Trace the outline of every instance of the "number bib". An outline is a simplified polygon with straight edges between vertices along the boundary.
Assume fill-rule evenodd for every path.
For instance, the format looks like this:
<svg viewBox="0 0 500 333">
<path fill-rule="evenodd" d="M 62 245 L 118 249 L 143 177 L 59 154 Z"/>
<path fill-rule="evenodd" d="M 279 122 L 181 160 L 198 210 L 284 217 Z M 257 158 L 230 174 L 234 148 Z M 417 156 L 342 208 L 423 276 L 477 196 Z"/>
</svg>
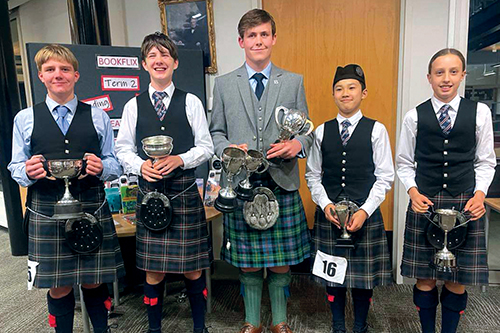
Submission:
<svg viewBox="0 0 500 333">
<path fill-rule="evenodd" d="M 315 259 L 312 273 L 317 276 L 322 278 L 330 282 L 341 284 L 345 283 L 344 282 L 347 268 L 347 262 L 346 258 L 329 255 L 318 250 Z"/>
<path fill-rule="evenodd" d="M 34 282 L 37 272 L 37 266 L 40 264 L 37 262 L 28 260 L 28 281 L 27 279 L 28 286 L 28 290 L 32 290 Z"/>
</svg>

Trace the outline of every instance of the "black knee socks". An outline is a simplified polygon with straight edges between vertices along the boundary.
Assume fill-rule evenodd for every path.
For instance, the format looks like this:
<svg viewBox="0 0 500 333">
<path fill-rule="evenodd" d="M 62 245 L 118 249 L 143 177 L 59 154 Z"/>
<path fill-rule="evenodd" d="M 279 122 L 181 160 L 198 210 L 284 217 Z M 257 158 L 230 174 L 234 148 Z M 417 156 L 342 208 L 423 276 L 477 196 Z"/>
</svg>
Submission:
<svg viewBox="0 0 500 333">
<path fill-rule="evenodd" d="M 149 324 L 149 332 L 161 332 L 162 308 L 164 288 L 164 280 L 159 283 L 155 285 L 148 284 L 145 280 L 144 287 L 144 303 L 147 307 L 148 318 Z"/>
<path fill-rule="evenodd" d="M 190 280 L 185 277 L 185 283 L 188 297 L 190 302 L 194 327 L 194 333 L 200 333 L 204 331 L 205 325 L 205 313 L 207 292 L 206 287 L 206 282 L 204 272 L 198 279 L 194 280 Z"/>
<path fill-rule="evenodd" d="M 73 289 L 69 294 L 59 299 L 55 299 L 50 296 L 50 290 L 47 294 L 47 299 L 49 314 L 49 325 L 54 328 L 57 333 L 73 333 L 73 323 L 74 315 L 75 299 Z"/>
<path fill-rule="evenodd" d="M 437 287 L 435 287 L 430 291 L 423 291 L 419 289 L 415 285 L 413 289 L 413 301 L 416 306 L 419 313 L 420 320 L 423 333 L 434 333 L 435 331 L 436 312 L 437 306 L 439 302 L 438 291 Z"/>
<path fill-rule="evenodd" d="M 86 308 L 89 316 L 92 323 L 93 327 L 95 333 L 103 333 L 107 331 L 108 325 L 108 312 L 111 308 L 111 298 L 109 297 L 109 293 L 108 288 L 106 284 L 101 284 L 99 287 L 91 289 L 83 288 L 82 286 L 82 293 Z"/>
<path fill-rule="evenodd" d="M 326 291 L 327 289 L 327 294 L 328 300 L 330 304 L 332 315 L 332 325 L 334 330 L 346 332 L 345 321 L 345 305 L 346 295 L 347 289 L 340 287 L 331 287 L 327 286 Z"/>
<path fill-rule="evenodd" d="M 441 299 L 442 311 L 442 333 L 455 333 L 457 329 L 461 314 L 463 314 L 467 304 L 467 300 L 468 296 L 466 291 L 462 294 L 456 294 L 450 291 L 444 286 L 443 286 L 440 299 Z"/>
<path fill-rule="evenodd" d="M 364 289 L 352 288 L 351 292 L 352 292 L 353 303 L 354 313 L 354 322 L 353 333 L 362 333 L 367 332 L 367 318 L 373 293 L 373 289 Z"/>
</svg>

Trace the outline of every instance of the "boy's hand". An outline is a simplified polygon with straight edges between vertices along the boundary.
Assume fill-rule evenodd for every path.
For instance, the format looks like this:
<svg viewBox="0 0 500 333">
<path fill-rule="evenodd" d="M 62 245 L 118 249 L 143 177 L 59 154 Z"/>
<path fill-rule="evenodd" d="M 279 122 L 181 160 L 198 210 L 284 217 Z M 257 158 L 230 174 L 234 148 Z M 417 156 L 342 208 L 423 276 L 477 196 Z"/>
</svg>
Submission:
<svg viewBox="0 0 500 333">
<path fill-rule="evenodd" d="M 25 162 L 25 170 L 28 177 L 29 178 L 33 180 L 36 180 L 44 178 L 48 175 L 44 168 L 42 162 L 46 160 L 45 159 L 42 155 L 35 155 Z"/>
<path fill-rule="evenodd" d="M 184 163 L 182 159 L 177 155 L 171 155 L 164 158 L 159 159 L 153 166 L 155 170 L 159 171 L 163 176 L 167 175 L 173 171 L 177 168 L 184 165 Z"/>
<path fill-rule="evenodd" d="M 292 159 L 303 149 L 301 144 L 298 140 L 294 139 L 293 140 L 289 140 L 277 143 L 270 144 L 271 148 L 267 152 L 267 159 L 271 159 L 277 157 L 285 159 Z"/>
<path fill-rule="evenodd" d="M 230 144 L 229 147 L 234 147 L 239 148 L 245 151 L 246 153 L 248 150 L 248 145 L 246 144 L 242 144 L 238 145 L 234 144 Z"/>
<path fill-rule="evenodd" d="M 143 178 L 149 182 L 155 182 L 162 179 L 162 177 L 161 172 L 153 168 L 152 160 L 148 159 L 142 164 L 141 169 L 141 174 Z"/>
<path fill-rule="evenodd" d="M 484 206 L 484 204 L 485 194 L 481 191 L 477 191 L 471 199 L 469 199 L 464 208 L 464 212 L 469 212 L 472 216 L 471 220 L 476 220 L 483 216 L 485 214 L 486 210 Z"/>
<path fill-rule="evenodd" d="M 101 174 L 103 169 L 103 165 L 101 159 L 94 154 L 88 153 L 86 153 L 83 159 L 86 160 L 86 173 L 93 176 L 97 176 Z"/>
<path fill-rule="evenodd" d="M 419 192 L 416 187 L 412 187 L 408 192 L 411 200 L 412 205 L 411 206 L 413 211 L 417 213 L 424 213 L 428 210 L 429 206 L 433 206 L 434 205 L 432 201 L 430 200 L 425 196 L 419 193 Z"/>
<path fill-rule="evenodd" d="M 351 220 L 348 224 L 346 229 L 350 232 L 355 232 L 362 228 L 363 225 L 368 217 L 368 215 L 362 208 L 352 215 Z"/>
<path fill-rule="evenodd" d="M 335 213 L 335 206 L 332 202 L 325 207 L 324 211 L 326 219 L 336 225 L 336 227 L 340 229 L 341 228 L 340 223 Z"/>
</svg>

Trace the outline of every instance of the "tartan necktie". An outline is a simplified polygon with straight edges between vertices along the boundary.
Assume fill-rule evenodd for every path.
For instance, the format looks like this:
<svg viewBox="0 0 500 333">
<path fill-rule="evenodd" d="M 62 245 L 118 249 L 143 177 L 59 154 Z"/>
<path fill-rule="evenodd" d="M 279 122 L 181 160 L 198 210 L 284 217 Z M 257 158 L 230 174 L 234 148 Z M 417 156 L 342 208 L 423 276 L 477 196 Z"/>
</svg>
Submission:
<svg viewBox="0 0 500 333">
<path fill-rule="evenodd" d="M 257 81 L 257 84 L 255 89 L 255 93 L 258 100 L 260 100 L 263 93 L 264 89 L 263 79 L 265 78 L 264 74 L 260 73 L 256 73 L 251 77 Z"/>
<path fill-rule="evenodd" d="M 342 125 L 341 138 L 343 146 L 346 146 L 348 141 L 350 137 L 350 135 L 348 129 L 350 125 L 351 127 L 351 123 L 346 119 L 341 123 Z"/>
<path fill-rule="evenodd" d="M 162 121 L 166 115 L 167 109 L 164 103 L 163 104 L 163 100 L 167 95 L 167 93 L 162 91 L 162 92 L 155 91 L 153 94 L 154 106 L 155 109 L 157 114 L 160 121 Z"/>
<path fill-rule="evenodd" d="M 439 117 L 439 124 L 442 130 L 443 134 L 447 135 L 450 133 L 451 129 L 451 119 L 448 112 L 451 108 L 452 107 L 448 104 L 444 104 L 439 111 L 440 112 Z"/>
<path fill-rule="evenodd" d="M 67 119 L 65 118 L 69 110 L 66 106 L 65 106 L 60 105 L 55 108 L 58 115 L 58 117 L 56 121 L 63 134 L 66 135 L 67 132 L 69 127 L 69 123 Z"/>
</svg>

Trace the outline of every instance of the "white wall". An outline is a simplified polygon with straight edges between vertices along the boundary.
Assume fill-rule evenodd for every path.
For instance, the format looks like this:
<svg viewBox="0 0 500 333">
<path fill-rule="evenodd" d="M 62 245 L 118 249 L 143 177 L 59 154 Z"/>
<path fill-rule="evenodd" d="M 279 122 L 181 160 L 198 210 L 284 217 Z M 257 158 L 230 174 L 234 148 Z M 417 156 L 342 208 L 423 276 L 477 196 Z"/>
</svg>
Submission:
<svg viewBox="0 0 500 333">
<path fill-rule="evenodd" d="M 467 55 L 468 17 L 469 0 L 401 0 L 400 58 L 398 77 L 398 103 L 397 116 L 398 120 L 397 137 L 399 138 L 402 120 L 406 112 L 431 96 L 432 91 L 426 78 L 428 63 L 433 54 L 444 47 L 455 47 Z M 408 196 L 403 185 L 397 178 L 394 185 L 395 189 L 393 255 L 393 267 L 396 274 L 397 283 L 402 283 L 403 279 L 400 272 L 404 234 L 405 215 L 408 202 Z M 461 87 L 463 93 L 465 86 Z"/>
</svg>

